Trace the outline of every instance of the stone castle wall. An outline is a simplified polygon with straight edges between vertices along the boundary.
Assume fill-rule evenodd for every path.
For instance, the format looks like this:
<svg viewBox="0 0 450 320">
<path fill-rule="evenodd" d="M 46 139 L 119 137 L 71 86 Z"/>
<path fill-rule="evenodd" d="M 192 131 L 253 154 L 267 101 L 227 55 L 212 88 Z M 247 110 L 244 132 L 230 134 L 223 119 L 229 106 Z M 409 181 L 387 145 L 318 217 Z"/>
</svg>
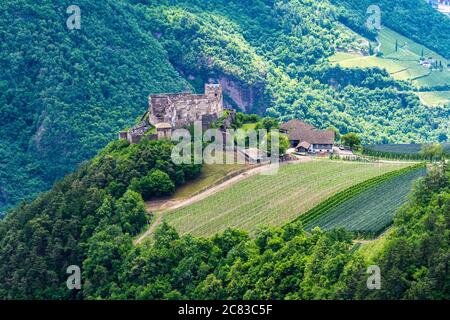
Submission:
<svg viewBox="0 0 450 320">
<path fill-rule="evenodd" d="M 196 121 L 202 121 L 206 120 L 209 122 L 220 117 L 223 112 L 223 97 L 221 85 L 215 84 L 205 84 L 205 94 L 193 94 L 189 93 L 171 94 L 164 94 L 150 95 L 149 100 L 149 122 L 153 125 L 163 122 L 171 124 L 173 128 L 180 128 L 191 124 Z"/>
</svg>

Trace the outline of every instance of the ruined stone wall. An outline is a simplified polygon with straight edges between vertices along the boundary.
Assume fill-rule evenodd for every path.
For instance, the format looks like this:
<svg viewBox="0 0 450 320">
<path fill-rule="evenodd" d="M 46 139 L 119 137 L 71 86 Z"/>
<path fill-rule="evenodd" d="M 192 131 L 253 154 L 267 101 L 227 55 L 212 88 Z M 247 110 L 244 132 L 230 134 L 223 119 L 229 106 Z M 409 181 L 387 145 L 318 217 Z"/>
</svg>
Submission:
<svg viewBox="0 0 450 320">
<path fill-rule="evenodd" d="M 218 119 L 223 114 L 223 100 L 222 89 L 220 85 L 215 85 L 207 84 L 205 87 L 205 95 L 187 93 L 175 94 L 149 95 L 149 120 L 152 125 L 163 122 L 170 123 L 174 129 L 189 125 L 196 121 L 201 121 L 204 117 Z"/>
</svg>

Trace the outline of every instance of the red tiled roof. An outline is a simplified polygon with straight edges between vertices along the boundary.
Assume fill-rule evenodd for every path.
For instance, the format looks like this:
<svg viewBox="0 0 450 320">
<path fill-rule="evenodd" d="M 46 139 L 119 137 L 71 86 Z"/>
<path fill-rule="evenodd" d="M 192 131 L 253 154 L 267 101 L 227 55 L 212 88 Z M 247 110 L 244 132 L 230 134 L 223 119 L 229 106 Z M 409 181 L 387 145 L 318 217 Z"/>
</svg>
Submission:
<svg viewBox="0 0 450 320">
<path fill-rule="evenodd" d="M 313 126 L 306 123 L 302 121 L 297 119 L 293 119 L 281 125 L 280 128 L 288 132 L 289 140 L 293 140 L 307 142 L 311 144 L 334 144 L 335 140 L 335 132 L 331 130 L 319 130 Z"/>
</svg>

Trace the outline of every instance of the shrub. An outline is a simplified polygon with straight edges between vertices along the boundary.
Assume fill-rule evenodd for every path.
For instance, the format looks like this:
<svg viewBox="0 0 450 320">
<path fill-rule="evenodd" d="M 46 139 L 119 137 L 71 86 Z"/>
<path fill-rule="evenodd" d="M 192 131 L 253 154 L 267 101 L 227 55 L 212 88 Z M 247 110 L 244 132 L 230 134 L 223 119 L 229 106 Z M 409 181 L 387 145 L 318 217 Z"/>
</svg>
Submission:
<svg viewBox="0 0 450 320">
<path fill-rule="evenodd" d="M 131 189 L 141 194 L 144 199 L 148 200 L 154 197 L 161 196 L 170 195 L 174 193 L 175 189 L 175 183 L 171 179 L 168 174 L 158 169 L 152 171 L 147 175 L 140 179 L 133 179 L 131 183 Z"/>
<path fill-rule="evenodd" d="M 143 201 L 142 197 L 137 193 L 133 191 L 128 190 L 123 197 L 119 199 L 116 203 L 116 213 L 121 226 L 123 231 L 132 235 L 136 235 L 147 222 L 148 218 Z"/>
</svg>

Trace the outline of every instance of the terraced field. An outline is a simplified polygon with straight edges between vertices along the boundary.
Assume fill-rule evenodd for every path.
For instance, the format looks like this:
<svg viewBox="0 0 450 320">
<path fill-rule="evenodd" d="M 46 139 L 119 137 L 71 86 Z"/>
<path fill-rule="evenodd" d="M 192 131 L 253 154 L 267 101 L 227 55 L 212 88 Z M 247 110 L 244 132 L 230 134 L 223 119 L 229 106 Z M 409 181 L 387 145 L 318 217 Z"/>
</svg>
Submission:
<svg viewBox="0 0 450 320">
<path fill-rule="evenodd" d="M 251 177 L 205 199 L 186 207 L 165 214 L 163 219 L 176 228 L 181 234 L 190 233 L 196 236 L 209 236 L 224 230 L 229 227 L 236 227 L 253 232 L 261 225 L 281 226 L 285 224 L 312 208 L 325 199 L 353 185 L 374 177 L 407 166 L 403 164 L 381 164 L 320 160 L 316 160 L 307 163 L 293 164 L 282 166 L 277 174 L 269 176 L 260 175 Z"/>
<path fill-rule="evenodd" d="M 331 63 L 335 63 L 347 68 L 379 67 L 388 71 L 392 77 L 398 80 L 408 80 L 418 87 L 431 87 L 448 85 L 450 82 L 450 70 L 446 67 L 450 62 L 435 52 L 399 34 L 388 28 L 384 27 L 379 34 L 380 50 L 383 54 L 383 57 L 373 56 L 365 56 L 355 53 L 338 52 L 330 58 Z M 434 91 L 423 93 L 419 93 L 415 92 L 426 105 L 444 105 L 449 103 L 450 91 Z M 422 54 L 422 50 L 426 58 L 432 58 L 442 62 L 445 70 L 439 71 L 431 71 L 419 64 L 419 60 Z M 396 40 L 398 44 L 398 50 L 395 52 Z"/>
<path fill-rule="evenodd" d="M 393 218 L 396 212 L 407 200 L 407 196 L 411 190 L 413 182 L 420 177 L 424 176 L 426 172 L 426 168 L 418 168 L 382 182 L 355 196 L 323 213 L 316 218 L 311 220 L 305 226 L 306 230 L 310 230 L 317 226 L 324 230 L 342 227 L 350 231 L 368 235 L 377 235 L 392 223 Z"/>
</svg>

